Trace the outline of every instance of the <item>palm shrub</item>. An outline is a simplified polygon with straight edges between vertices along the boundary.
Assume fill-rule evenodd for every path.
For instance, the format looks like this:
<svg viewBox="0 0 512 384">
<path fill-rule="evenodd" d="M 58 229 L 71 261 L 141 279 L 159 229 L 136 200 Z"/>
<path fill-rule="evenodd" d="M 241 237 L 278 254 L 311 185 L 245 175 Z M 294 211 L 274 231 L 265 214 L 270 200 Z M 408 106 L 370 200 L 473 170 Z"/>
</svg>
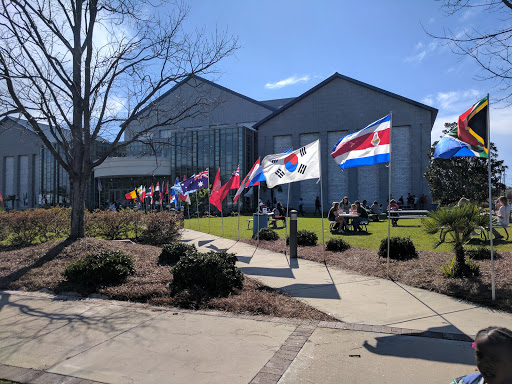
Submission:
<svg viewBox="0 0 512 384">
<path fill-rule="evenodd" d="M 446 240 L 447 235 L 452 241 L 454 254 L 455 254 L 450 266 L 444 266 L 443 272 L 448 276 L 456 277 L 475 276 L 475 269 L 466 260 L 464 246 L 471 238 L 472 234 L 476 228 L 486 225 L 488 217 L 484 215 L 481 215 L 475 203 L 466 205 L 451 207 L 441 207 L 434 211 L 429 213 L 429 218 L 423 220 L 423 222 L 426 232 L 430 234 L 436 234 L 441 231 L 440 241 L 433 247 L 435 248 Z M 448 269 L 451 273 L 445 273 Z"/>
</svg>

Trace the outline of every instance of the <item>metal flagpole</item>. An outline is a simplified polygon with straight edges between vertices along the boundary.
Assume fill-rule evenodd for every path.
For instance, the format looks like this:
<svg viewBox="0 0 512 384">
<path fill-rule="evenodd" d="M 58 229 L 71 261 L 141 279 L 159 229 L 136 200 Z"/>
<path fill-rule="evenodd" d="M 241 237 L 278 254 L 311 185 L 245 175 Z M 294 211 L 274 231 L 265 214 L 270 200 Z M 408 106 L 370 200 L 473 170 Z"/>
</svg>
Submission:
<svg viewBox="0 0 512 384">
<path fill-rule="evenodd" d="M 285 219 L 287 223 L 285 230 L 285 239 L 289 238 L 288 237 L 288 230 L 287 232 L 288 226 L 289 209 L 290 191 L 290 184 L 292 183 L 288 183 L 288 191 L 287 202 L 286 215 Z"/>
<path fill-rule="evenodd" d="M 238 201 L 238 240 L 240 240 L 240 201 Z"/>
<path fill-rule="evenodd" d="M 321 141 L 319 138 L 319 143 L 318 148 L 319 146 L 318 154 L 319 162 L 320 174 L 320 178 L 321 200 L 321 206 L 322 226 L 322 241 L 324 249 L 324 264 L 325 262 L 325 244 L 324 223 L 324 218 L 323 213 L 324 215 L 323 208 L 323 189 L 322 184 L 323 180 L 322 179 L 321 152 L 320 147 L 321 149 Z"/>
<path fill-rule="evenodd" d="M 187 203 L 188 216 L 189 222 L 189 228 L 191 228 L 191 224 L 190 213 L 190 204 Z"/>
<path fill-rule="evenodd" d="M 388 210 L 387 208 L 388 214 L 388 229 L 387 250 L 387 276 L 389 279 L 389 274 L 390 252 L 390 229 L 391 225 L 390 212 L 391 188 L 391 162 L 392 134 L 392 112 L 390 112 L 390 133 L 389 156 L 389 160 L 388 169 L 389 173 L 388 184 Z"/>
<path fill-rule="evenodd" d="M 222 202 L 221 200 L 221 217 L 222 233 L 222 237 L 224 237 L 224 233 L 223 218 Z"/>
<path fill-rule="evenodd" d="M 198 222 L 198 229 L 200 232 L 200 220 L 199 216 L 198 199 L 198 190 L 196 190 L 196 207 Z"/>
<path fill-rule="evenodd" d="M 209 180 L 209 167 L 208 170 L 208 183 L 207 181 L 208 189 L 208 220 L 209 228 L 208 233 L 212 232 L 211 231 L 211 225 L 210 221 L 211 213 L 210 209 L 211 205 L 209 199 L 210 201 L 210 197 Z"/>
<path fill-rule="evenodd" d="M 258 218 L 257 229 L 257 244 L 259 244 L 259 239 L 260 221 L 260 214 L 263 212 L 260 212 L 260 188 L 261 180 L 258 184 L 258 190 L 257 213 Z M 255 224 L 253 220 L 253 222 L 253 227 Z"/>
<path fill-rule="evenodd" d="M 97 208 L 101 209 L 101 188 L 102 190 L 100 178 L 98 178 L 98 197 L 99 207 Z"/>
<path fill-rule="evenodd" d="M 489 118 L 490 110 L 490 105 L 489 94 L 487 94 L 488 105 L 487 112 L 487 138 L 488 160 L 488 177 L 489 199 L 489 205 L 490 235 L 491 263 L 491 282 L 492 300 L 495 301 L 495 272 L 494 265 L 493 242 L 493 238 L 492 207 L 492 196 L 491 173 L 491 159 L 490 136 L 490 116 Z"/>
</svg>

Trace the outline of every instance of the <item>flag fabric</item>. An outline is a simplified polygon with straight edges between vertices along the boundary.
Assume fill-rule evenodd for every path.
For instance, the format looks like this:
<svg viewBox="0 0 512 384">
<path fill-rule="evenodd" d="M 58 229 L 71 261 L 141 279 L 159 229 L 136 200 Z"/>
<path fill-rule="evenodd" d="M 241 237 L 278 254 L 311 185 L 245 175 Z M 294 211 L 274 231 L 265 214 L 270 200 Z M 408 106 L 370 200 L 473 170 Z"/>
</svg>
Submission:
<svg viewBox="0 0 512 384">
<path fill-rule="evenodd" d="M 146 197 L 146 190 L 145 185 L 142 189 L 141 193 L 142 199 L 145 199 Z"/>
<path fill-rule="evenodd" d="M 434 153 L 434 158 L 443 158 L 448 159 L 454 157 L 475 157 L 488 158 L 487 128 L 488 98 L 486 97 L 474 105 L 467 111 L 459 117 L 457 127 L 452 128 L 436 145 Z"/>
<path fill-rule="evenodd" d="M 150 186 L 146 192 L 146 197 L 151 197 L 152 199 L 153 194 L 153 190 L 154 188 L 152 184 L 151 188 Z"/>
<path fill-rule="evenodd" d="M 266 180 L 267 187 L 272 188 L 278 185 L 298 181 L 316 178 L 320 178 L 319 145 L 319 140 L 317 140 L 292 152 L 269 155 L 264 158 L 262 162 L 262 170 Z"/>
<path fill-rule="evenodd" d="M 1 193 L 0 194 L 0 203 L 2 207 L 4 204 L 3 197 Z"/>
<path fill-rule="evenodd" d="M 132 190 L 134 191 L 130 191 L 129 193 L 125 194 L 125 198 L 128 199 L 135 199 L 137 198 L 137 194 L 136 190 Z"/>
<path fill-rule="evenodd" d="M 164 194 L 170 195 L 169 194 L 169 192 L 168 181 L 166 181 L 164 192 Z"/>
<path fill-rule="evenodd" d="M 142 195 L 142 185 L 139 187 L 138 187 L 136 191 L 137 191 L 137 195 L 140 196 Z"/>
<path fill-rule="evenodd" d="M 180 206 L 179 199 L 179 195 L 181 191 L 181 188 L 180 183 L 178 178 L 175 179 L 175 184 L 173 185 L 171 189 L 171 193 L 172 201 L 174 202 L 176 211 L 177 210 L 179 210 L 179 204 Z"/>
<path fill-rule="evenodd" d="M 185 194 L 192 192 L 198 189 L 207 188 L 209 180 L 209 170 L 207 167 L 206 170 L 185 180 L 180 183 L 181 187 L 182 193 Z"/>
<path fill-rule="evenodd" d="M 351 134 L 345 136 L 340 139 L 333 148 L 331 155 L 342 170 L 355 167 L 372 165 L 376 164 L 389 162 L 390 158 L 391 124 L 391 115 L 387 115 L 364 128 Z"/>
<path fill-rule="evenodd" d="M 221 187 L 218 193 L 219 195 L 220 201 L 222 204 L 222 202 L 226 197 L 230 189 L 238 189 L 239 187 L 239 166 L 238 166 L 236 171 L 232 173 L 232 175 L 228 182 Z"/>
<path fill-rule="evenodd" d="M 259 158 L 253 165 L 248 173 L 242 181 L 240 186 L 237 191 L 234 197 L 234 202 L 236 203 L 244 188 L 249 184 L 251 175 L 253 175 L 254 169 L 258 166 L 259 168 L 260 160 Z"/>
<path fill-rule="evenodd" d="M 100 192 L 102 191 L 102 187 L 101 180 L 102 179 L 98 178 L 98 183 L 97 188 L 99 193 Z"/>
<path fill-rule="evenodd" d="M 160 192 L 159 182 L 157 182 L 157 184 L 155 188 L 154 192 Z"/>
<path fill-rule="evenodd" d="M 187 194 L 180 193 L 179 196 L 180 201 L 183 201 L 190 205 L 191 203 L 190 197 L 188 192 Z M 185 182 L 185 178 L 184 176 L 184 180 Z"/>
<path fill-rule="evenodd" d="M 210 203 L 216 207 L 221 211 L 222 209 L 222 201 L 220 198 L 219 192 L 221 188 L 220 173 L 220 168 L 219 168 L 216 175 L 212 188 L 209 200 Z"/>
<path fill-rule="evenodd" d="M 258 164 L 254 170 L 253 174 L 248 181 L 246 186 L 249 187 L 260 185 L 259 184 L 260 181 L 265 181 L 266 179 L 264 174 L 263 173 L 263 169 L 261 163 L 258 163 Z"/>
</svg>

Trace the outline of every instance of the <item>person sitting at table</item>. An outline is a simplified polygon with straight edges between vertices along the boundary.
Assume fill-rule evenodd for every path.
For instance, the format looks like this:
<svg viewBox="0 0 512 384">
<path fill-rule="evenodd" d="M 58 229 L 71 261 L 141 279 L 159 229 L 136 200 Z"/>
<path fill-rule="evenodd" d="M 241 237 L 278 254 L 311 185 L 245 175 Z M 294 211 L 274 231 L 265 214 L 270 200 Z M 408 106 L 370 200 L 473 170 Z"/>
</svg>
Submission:
<svg viewBox="0 0 512 384">
<path fill-rule="evenodd" d="M 347 196 L 344 196 L 344 197 L 340 203 L 340 208 L 343 212 L 348 213 L 351 207 Z"/>
<path fill-rule="evenodd" d="M 336 230 L 341 233 L 344 233 L 343 227 L 345 226 L 345 222 L 344 217 L 339 216 L 339 215 L 342 211 L 340 209 L 340 204 L 337 202 L 333 202 L 331 208 L 328 213 L 328 220 L 331 222 L 335 221 L 336 223 L 333 228 L 333 230 Z"/>
<path fill-rule="evenodd" d="M 354 203 L 352 203 L 350 208 L 349 213 L 353 214 L 357 213 L 357 205 Z"/>
<path fill-rule="evenodd" d="M 361 204 L 362 207 L 366 209 L 367 209 L 369 208 L 367 202 L 367 201 L 368 200 L 364 199 Z"/>
<path fill-rule="evenodd" d="M 498 198 L 498 202 L 496 205 L 497 213 L 496 211 L 497 219 L 497 226 L 506 227 L 509 225 L 511 212 L 511 207 L 508 203 L 508 200 L 506 196 L 502 196 Z M 493 233 L 496 240 L 503 238 L 503 236 L 493 228 Z"/>
<path fill-rule="evenodd" d="M 388 212 L 393 211 L 397 211 L 399 210 L 399 206 L 398 205 L 394 199 L 391 199 L 390 203 L 387 208 Z M 393 226 L 397 226 L 398 219 L 396 218 L 392 219 L 391 220 Z"/>
<path fill-rule="evenodd" d="M 375 200 L 370 208 L 370 210 L 373 216 L 373 221 L 379 222 L 379 216 L 381 213 L 381 208 L 377 201 Z"/>
<path fill-rule="evenodd" d="M 275 220 L 273 221 L 272 222 L 274 228 L 277 228 L 277 220 L 283 220 L 284 226 L 286 226 L 285 216 L 285 212 L 284 208 L 281 203 L 282 202 L 277 202 L 276 207 L 273 211 Z"/>
<path fill-rule="evenodd" d="M 358 231 L 358 232 L 362 231 L 362 229 L 359 224 L 363 223 L 368 224 L 368 214 L 366 210 L 361 206 L 360 202 L 356 200 L 354 204 L 356 207 L 356 212 L 358 216 L 352 219 L 352 224 L 354 228 L 354 231 Z"/>
</svg>

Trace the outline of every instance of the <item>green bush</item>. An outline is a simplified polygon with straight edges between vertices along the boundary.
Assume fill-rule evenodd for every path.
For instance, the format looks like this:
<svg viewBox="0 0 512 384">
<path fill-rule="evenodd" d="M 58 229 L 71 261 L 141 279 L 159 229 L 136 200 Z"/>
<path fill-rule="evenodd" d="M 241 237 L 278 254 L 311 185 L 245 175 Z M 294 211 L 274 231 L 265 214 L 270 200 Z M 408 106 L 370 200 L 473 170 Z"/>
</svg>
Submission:
<svg viewBox="0 0 512 384">
<path fill-rule="evenodd" d="M 314 232 L 306 230 L 299 230 L 297 233 L 297 244 L 300 246 L 315 246 L 317 245 L 318 237 Z M 286 240 L 286 244 L 289 245 L 289 236 Z"/>
<path fill-rule="evenodd" d="M 261 228 L 257 234 L 253 235 L 253 239 L 257 239 L 259 235 L 259 240 L 275 241 L 279 239 L 279 235 L 273 230 L 270 228 Z"/>
<path fill-rule="evenodd" d="M 139 239 L 142 243 L 153 245 L 159 245 L 168 244 L 177 241 L 180 236 L 180 231 L 182 227 L 182 214 L 178 214 L 164 211 L 160 212 L 152 212 L 145 215 L 145 219 L 144 228 Z"/>
<path fill-rule="evenodd" d="M 68 265 L 63 274 L 70 282 L 86 285 L 98 286 L 113 285 L 121 283 L 130 275 L 135 273 L 133 258 L 120 251 L 101 251 L 103 252 L 89 254 L 82 258 Z"/>
<path fill-rule="evenodd" d="M 450 261 L 440 266 L 441 270 L 446 277 L 450 277 L 454 278 L 457 277 L 461 277 L 461 273 L 457 270 L 456 257 L 454 256 Z M 469 258 L 466 261 L 466 267 L 462 276 L 466 277 L 475 276 L 479 276 L 479 265 L 475 263 Z"/>
<path fill-rule="evenodd" d="M 491 259 L 491 255 L 490 248 L 483 246 L 480 247 L 467 249 L 465 251 L 465 255 L 470 259 L 476 260 L 480 260 Z M 494 258 L 498 258 L 501 256 L 494 250 L 493 255 L 494 253 Z"/>
<path fill-rule="evenodd" d="M 406 260 L 418 257 L 418 255 L 414 245 L 412 241 L 409 237 L 401 238 L 403 237 L 390 237 L 390 258 L 398 260 Z M 381 239 L 381 241 L 378 253 L 379 257 L 387 257 L 387 238 Z"/>
<path fill-rule="evenodd" d="M 326 249 L 329 251 L 336 252 L 343 252 L 349 249 L 351 247 L 350 246 L 347 242 L 342 239 L 337 238 L 333 238 L 328 241 L 326 245 Z"/>
<path fill-rule="evenodd" d="M 198 252 L 194 244 L 190 245 L 178 241 L 169 244 L 165 244 L 162 248 L 162 251 L 159 257 L 158 263 L 161 265 L 172 265 L 178 262 L 183 255 L 190 253 L 194 254 Z"/>
<path fill-rule="evenodd" d="M 180 291 L 187 289 L 202 295 L 213 297 L 227 296 L 236 288 L 242 288 L 243 284 L 244 276 L 240 269 L 235 266 L 237 259 L 234 254 L 223 251 L 219 252 L 211 251 L 205 254 L 199 253 L 186 253 L 177 263 L 172 269 L 173 279 L 171 286 L 173 292 Z"/>
</svg>

